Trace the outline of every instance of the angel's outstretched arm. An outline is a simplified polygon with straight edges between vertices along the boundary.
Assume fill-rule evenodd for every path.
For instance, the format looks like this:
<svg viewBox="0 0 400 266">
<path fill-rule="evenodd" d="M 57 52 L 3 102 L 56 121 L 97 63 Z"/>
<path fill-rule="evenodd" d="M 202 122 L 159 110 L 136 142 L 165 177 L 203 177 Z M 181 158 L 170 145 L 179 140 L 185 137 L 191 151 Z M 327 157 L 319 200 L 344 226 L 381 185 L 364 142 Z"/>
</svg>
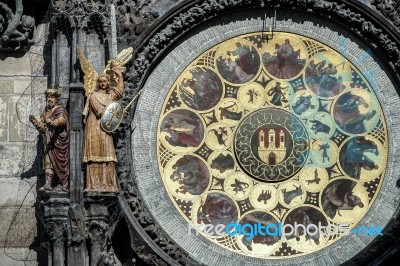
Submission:
<svg viewBox="0 0 400 266">
<path fill-rule="evenodd" d="M 122 73 L 118 67 L 116 67 L 112 69 L 116 74 L 118 77 L 118 82 L 116 88 L 113 88 L 112 93 L 111 91 L 113 100 L 115 100 L 121 97 L 124 89 L 123 82 L 123 77 Z"/>
</svg>

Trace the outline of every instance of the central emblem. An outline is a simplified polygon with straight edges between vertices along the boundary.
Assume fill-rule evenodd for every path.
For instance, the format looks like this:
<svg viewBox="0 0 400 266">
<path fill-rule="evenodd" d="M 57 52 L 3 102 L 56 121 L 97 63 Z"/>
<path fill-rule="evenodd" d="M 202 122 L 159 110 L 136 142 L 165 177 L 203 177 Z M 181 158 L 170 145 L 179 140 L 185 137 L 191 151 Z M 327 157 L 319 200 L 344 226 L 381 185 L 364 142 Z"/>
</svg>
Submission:
<svg viewBox="0 0 400 266">
<path fill-rule="evenodd" d="M 292 141 L 289 132 L 283 127 L 276 125 L 266 125 L 259 128 L 253 136 L 253 139 L 255 136 L 258 140 L 258 144 L 257 151 L 256 155 L 260 160 L 269 165 L 276 165 L 280 163 L 286 159 L 290 153 L 291 149 Z"/>
<path fill-rule="evenodd" d="M 237 129 L 234 142 L 235 146 L 235 152 L 239 163 L 242 169 L 251 176 L 259 180 L 266 182 L 276 182 L 285 180 L 296 174 L 302 167 L 306 161 L 309 153 L 309 137 L 305 127 L 299 119 L 287 111 L 276 108 L 264 108 L 251 113 L 245 118 L 241 122 Z"/>
</svg>

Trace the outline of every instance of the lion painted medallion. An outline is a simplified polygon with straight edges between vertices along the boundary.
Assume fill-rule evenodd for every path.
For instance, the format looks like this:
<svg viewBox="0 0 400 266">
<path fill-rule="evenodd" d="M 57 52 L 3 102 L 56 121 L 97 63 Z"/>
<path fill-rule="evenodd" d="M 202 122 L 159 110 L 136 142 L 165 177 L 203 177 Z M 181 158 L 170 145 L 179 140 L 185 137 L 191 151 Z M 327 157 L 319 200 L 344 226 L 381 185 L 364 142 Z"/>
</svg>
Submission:
<svg viewBox="0 0 400 266">
<path fill-rule="evenodd" d="M 280 32 L 267 42 L 260 33 L 247 34 L 225 41 L 203 53 L 183 71 L 171 88 L 160 115 L 158 135 L 158 161 L 164 185 L 173 203 L 187 222 L 196 225 L 219 225 L 257 223 L 265 226 L 269 224 L 319 224 L 326 226 L 347 223 L 350 229 L 355 227 L 372 206 L 382 184 L 387 161 L 387 129 L 383 113 L 376 96 L 364 77 L 346 58 L 320 42 L 298 35 Z M 346 236 L 316 234 L 309 236 L 300 234 L 285 238 L 258 235 L 249 240 L 244 235 L 208 234 L 200 233 L 215 244 L 244 255 L 261 258 L 278 259 L 309 254 L 325 247 Z"/>
</svg>

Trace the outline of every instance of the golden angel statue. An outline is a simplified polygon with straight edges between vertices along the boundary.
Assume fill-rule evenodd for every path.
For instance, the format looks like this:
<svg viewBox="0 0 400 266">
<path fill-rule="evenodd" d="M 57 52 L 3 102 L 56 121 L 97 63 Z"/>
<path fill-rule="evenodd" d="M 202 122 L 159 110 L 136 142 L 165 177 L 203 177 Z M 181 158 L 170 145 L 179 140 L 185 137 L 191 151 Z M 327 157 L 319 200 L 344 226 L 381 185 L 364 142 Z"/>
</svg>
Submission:
<svg viewBox="0 0 400 266">
<path fill-rule="evenodd" d="M 110 60 L 103 73 L 99 75 L 96 71 L 90 64 L 80 48 L 78 46 L 77 52 L 84 75 L 84 86 L 87 99 L 83 112 L 85 123 L 84 143 L 83 152 L 83 161 L 86 165 L 86 192 L 118 192 L 115 165 L 117 162 L 116 154 L 111 133 L 104 131 L 101 127 L 101 119 L 108 105 L 121 98 L 124 89 L 123 82 L 123 73 L 125 70 L 124 65 L 128 63 L 132 56 L 133 49 L 129 48 L 124 50 L 118 55 L 116 59 Z"/>
</svg>

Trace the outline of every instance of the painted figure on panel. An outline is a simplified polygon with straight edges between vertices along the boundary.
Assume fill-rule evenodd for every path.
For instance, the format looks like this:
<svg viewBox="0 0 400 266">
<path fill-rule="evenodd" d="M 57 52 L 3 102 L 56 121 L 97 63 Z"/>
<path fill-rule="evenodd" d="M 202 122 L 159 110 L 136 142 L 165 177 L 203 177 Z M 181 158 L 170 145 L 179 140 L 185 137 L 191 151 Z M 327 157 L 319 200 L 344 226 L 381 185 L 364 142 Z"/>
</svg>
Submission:
<svg viewBox="0 0 400 266">
<path fill-rule="evenodd" d="M 217 170 L 221 173 L 223 173 L 227 170 L 234 169 L 234 160 L 231 155 L 227 154 L 228 155 L 224 155 L 221 153 L 213 160 L 210 166 L 212 168 Z"/>
<path fill-rule="evenodd" d="M 51 190 L 60 188 L 64 192 L 68 191 L 69 165 L 69 141 L 70 132 L 69 117 L 66 109 L 60 104 L 59 100 L 61 93 L 55 89 L 47 89 L 45 93 L 46 99 L 46 107 L 39 120 L 32 115 L 29 116 L 29 119 L 32 123 L 44 137 L 45 149 L 43 164 L 46 181 L 45 185 L 38 189 L 40 191 Z"/>
<path fill-rule="evenodd" d="M 282 87 L 280 82 L 276 82 L 276 85 L 269 90 L 267 94 L 269 95 L 267 96 L 272 96 L 271 103 L 275 105 L 276 106 L 282 106 L 282 103 L 287 103 L 288 101 L 286 97 L 285 98 L 284 90 L 288 87 Z"/>
<path fill-rule="evenodd" d="M 310 122 L 312 125 L 311 130 L 316 134 L 322 132 L 320 133 L 324 133 L 328 134 L 331 129 L 329 126 L 318 120 L 314 119 L 312 120 L 310 120 Z"/>
<path fill-rule="evenodd" d="M 211 133 L 215 136 L 219 145 L 227 146 L 226 143 L 225 143 L 228 136 L 228 132 L 225 127 L 220 127 L 217 129 L 211 129 L 210 132 Z"/>
<path fill-rule="evenodd" d="M 354 187 L 358 184 L 351 180 L 343 179 L 339 179 L 329 184 L 324 190 L 322 196 L 322 207 L 328 217 L 333 218 L 337 215 L 341 216 L 340 210 L 352 210 L 356 207 L 363 208 L 364 204 L 361 200 L 361 198 L 354 194 Z"/>
<path fill-rule="evenodd" d="M 345 131 L 353 134 L 357 134 L 364 133 L 372 129 L 374 125 L 373 121 L 375 121 L 378 117 L 377 110 L 375 110 L 371 97 L 367 97 L 368 94 L 362 95 L 358 95 L 353 92 L 346 92 L 340 96 L 336 103 L 334 107 L 334 117 L 339 127 Z"/>
<path fill-rule="evenodd" d="M 167 115 L 162 122 L 161 127 L 162 134 L 165 139 L 171 146 L 178 147 L 195 147 L 199 146 L 204 136 L 204 127 L 199 117 L 194 113 L 188 110 L 175 110 Z"/>
<path fill-rule="evenodd" d="M 245 94 L 249 96 L 249 98 L 248 103 L 254 104 L 252 103 L 254 103 L 254 99 L 257 99 L 260 95 L 253 89 L 251 89 Z"/>
<path fill-rule="evenodd" d="M 323 226 L 327 226 L 328 224 L 326 219 L 322 213 L 316 209 L 311 207 L 301 207 L 294 210 L 289 214 L 285 220 L 285 224 L 289 224 L 295 227 L 295 223 L 304 225 L 306 227 L 312 224 L 316 225 L 320 224 Z M 320 231 L 316 230 L 315 234 L 308 234 L 305 232 L 305 228 L 299 227 L 298 229 L 300 229 L 286 239 L 290 239 L 294 238 L 298 241 L 301 241 L 301 237 L 304 235 L 306 241 L 312 241 L 319 246 L 322 235 Z"/>
<path fill-rule="evenodd" d="M 374 161 L 372 158 L 379 156 L 378 146 L 373 141 L 365 139 L 365 136 L 361 136 L 352 139 L 344 145 L 341 150 L 340 157 L 340 161 L 343 169 L 347 175 L 356 179 L 360 179 L 361 175 L 361 170 L 371 171 L 379 168 L 379 162 Z"/>
<path fill-rule="evenodd" d="M 217 60 L 217 67 L 223 78 L 230 82 L 237 84 L 241 84 L 245 83 L 249 81 L 254 77 L 257 72 L 259 68 L 260 62 L 258 54 L 256 50 L 252 47 L 244 43 L 236 42 L 235 44 L 235 48 L 231 48 L 227 49 L 226 53 L 222 53 Z"/>
<path fill-rule="evenodd" d="M 204 224 L 211 224 L 215 226 L 222 224 L 227 225 L 236 222 L 238 218 L 238 210 L 234 203 L 232 199 L 226 195 L 217 192 L 213 192 L 208 194 L 206 200 L 201 202 L 201 204 L 197 214 L 197 223 L 199 224 L 203 223 Z"/>
<path fill-rule="evenodd" d="M 270 246 L 276 243 L 281 239 L 278 236 L 277 227 L 278 221 L 273 217 L 269 214 L 265 212 L 256 211 L 248 214 L 243 217 L 240 222 L 241 225 L 249 224 L 253 227 L 259 225 L 266 227 L 268 227 L 268 232 L 272 234 L 265 235 L 259 234 L 255 234 L 252 239 L 248 239 L 245 235 L 241 240 L 243 244 L 249 251 L 253 251 L 253 244 L 261 244 L 265 245 Z M 247 234 L 251 233 L 251 230 L 248 226 L 243 229 Z M 271 227 L 267 226 L 271 225 Z M 276 236 L 272 235 L 276 234 Z"/>
<path fill-rule="evenodd" d="M 295 50 L 291 43 L 289 39 L 285 39 L 283 43 L 275 43 L 275 50 L 274 55 L 267 52 L 263 56 L 263 61 L 264 65 L 269 73 L 275 77 L 281 79 L 286 79 L 291 78 L 297 75 L 301 72 L 304 67 L 305 63 L 305 59 L 300 58 L 301 53 L 301 49 Z"/>
<path fill-rule="evenodd" d="M 106 108 L 111 102 L 121 98 L 124 89 L 123 84 L 122 67 L 131 59 L 132 49 L 128 49 L 123 51 L 119 54 L 117 59 L 111 60 L 105 70 L 106 73 L 98 75 L 95 69 L 91 66 L 81 50 L 77 49 L 83 72 L 85 73 L 85 88 L 87 99 L 83 114 L 85 118 L 85 131 L 83 153 L 83 162 L 86 163 L 86 192 L 117 192 L 118 190 L 116 179 L 116 174 L 115 165 L 117 161 L 112 135 L 104 131 L 100 126 L 101 118 Z"/>
<path fill-rule="evenodd" d="M 241 119 L 243 113 L 242 111 L 238 111 L 239 107 L 238 106 L 235 102 L 230 102 L 231 104 L 227 106 L 219 107 L 220 115 L 220 119 L 223 120 L 224 118 L 233 120 L 237 120 L 237 121 Z"/>
<path fill-rule="evenodd" d="M 306 96 L 302 95 L 299 98 L 292 107 L 294 112 L 299 115 L 301 115 L 305 112 L 311 108 L 315 108 L 315 104 L 314 106 L 311 101 L 312 97 L 311 95 Z"/>
<path fill-rule="evenodd" d="M 205 110 L 209 109 L 213 107 L 218 103 L 222 96 L 223 90 L 222 82 L 216 73 L 209 69 L 197 67 L 185 73 L 184 77 L 181 82 L 179 88 L 179 92 L 181 97 L 185 104 L 192 108 L 196 110 Z"/>
<path fill-rule="evenodd" d="M 189 155 L 185 155 L 175 163 L 172 167 L 173 172 L 170 178 L 173 181 L 179 183 L 179 187 L 175 192 L 184 194 L 188 193 L 192 195 L 199 195 L 203 193 L 207 187 L 210 179 L 210 175 L 205 164 L 199 159 L 193 156 Z"/>
<path fill-rule="evenodd" d="M 342 92 L 346 88 L 343 84 L 343 77 L 337 68 L 340 66 L 344 66 L 345 63 L 343 62 L 337 65 L 334 65 L 327 60 L 323 60 L 317 63 L 312 59 L 307 66 L 305 72 L 306 83 L 313 92 L 322 97 L 331 97 L 337 95 Z"/>
</svg>

